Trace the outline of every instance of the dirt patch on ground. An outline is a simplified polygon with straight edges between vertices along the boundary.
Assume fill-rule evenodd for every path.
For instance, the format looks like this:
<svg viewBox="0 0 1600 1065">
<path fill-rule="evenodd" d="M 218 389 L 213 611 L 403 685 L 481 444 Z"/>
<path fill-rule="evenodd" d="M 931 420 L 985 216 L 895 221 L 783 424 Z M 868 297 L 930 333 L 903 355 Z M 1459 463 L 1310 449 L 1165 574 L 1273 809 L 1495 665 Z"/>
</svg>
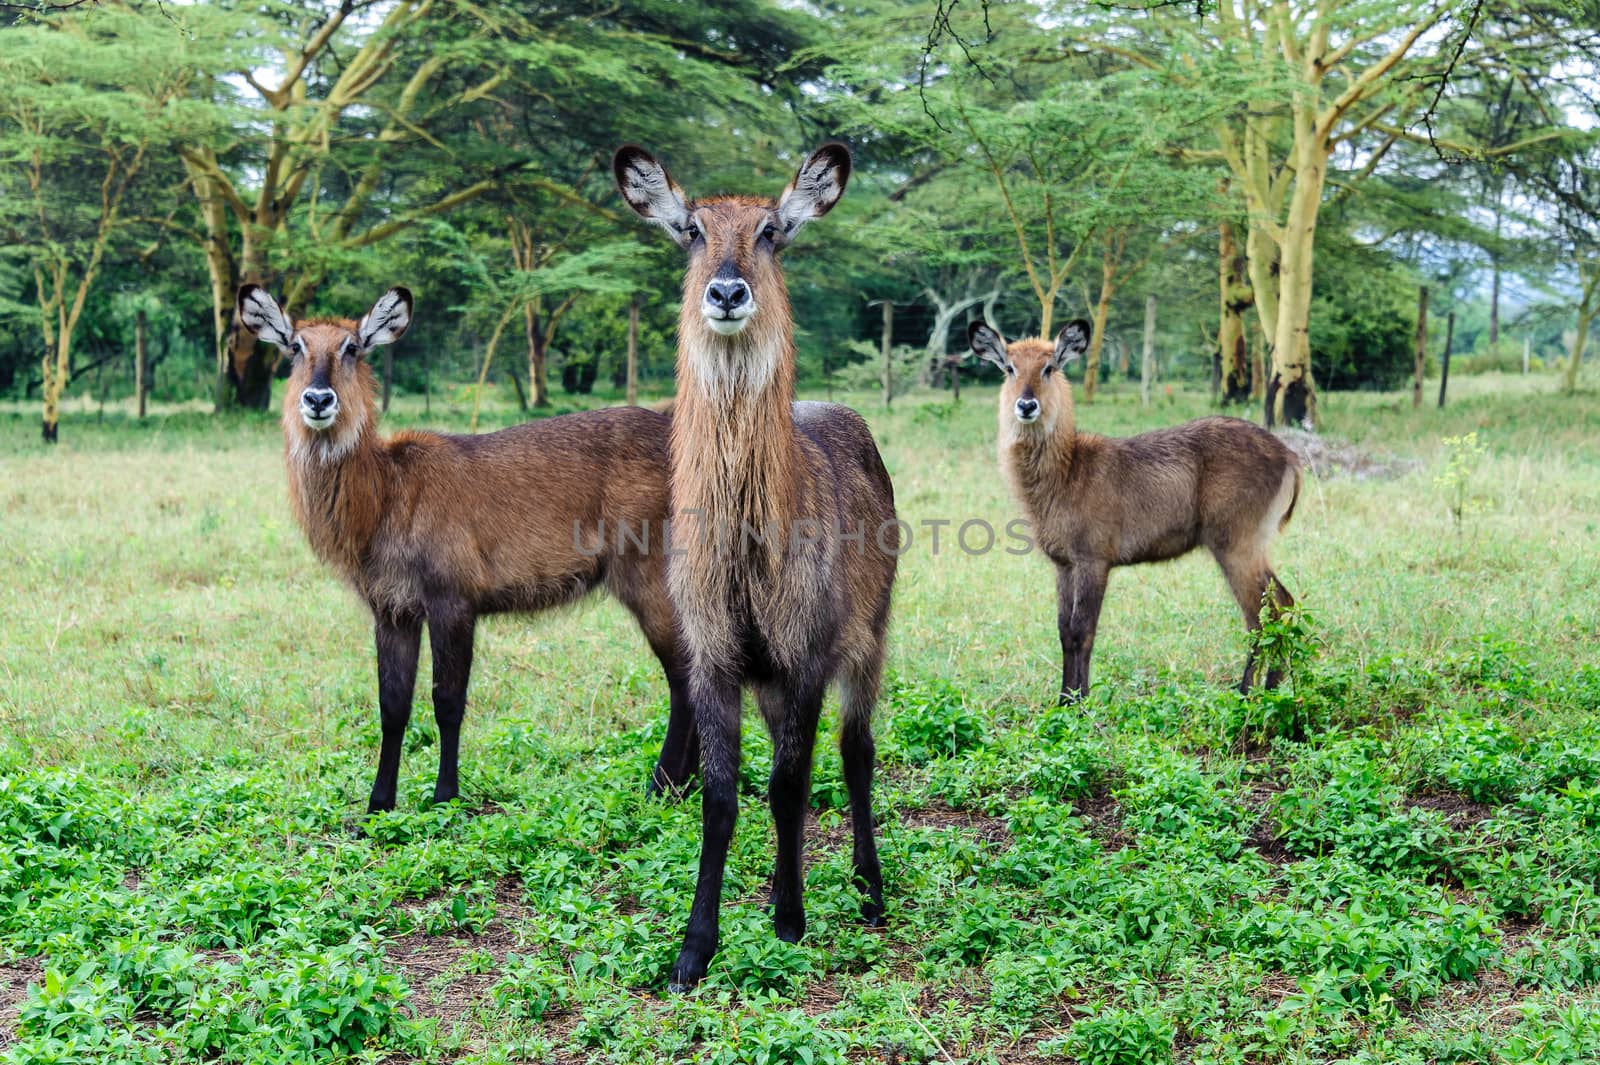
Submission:
<svg viewBox="0 0 1600 1065">
<path fill-rule="evenodd" d="M 1089 795 L 1069 800 L 1073 814 L 1084 821 L 1090 835 L 1100 843 L 1108 853 L 1120 851 L 1133 844 L 1133 836 L 1124 829 L 1121 807 L 1108 788 L 1101 787 Z"/>
<path fill-rule="evenodd" d="M 966 810 L 952 808 L 941 804 L 936 804 L 917 809 L 901 808 L 899 817 L 901 824 L 908 827 L 963 830 L 988 843 L 1001 847 L 1009 847 L 1013 840 L 1005 819 Z"/>
<path fill-rule="evenodd" d="M 39 958 L 22 958 L 6 964 L 0 964 L 0 1051 L 15 1043 L 20 1008 L 26 997 L 27 984 L 42 979 L 43 965 Z"/>
<path fill-rule="evenodd" d="M 1253 818 L 1247 844 L 1271 865 L 1280 866 L 1299 860 L 1276 834 L 1271 812 L 1272 805 L 1278 793 L 1277 788 L 1257 783 L 1252 787 L 1243 804 Z"/>
<path fill-rule="evenodd" d="M 806 813 L 806 823 L 804 832 L 805 848 L 808 858 L 826 854 L 849 847 L 852 842 L 852 831 L 848 814 L 836 817 L 830 815 L 828 827 L 823 828 L 817 809 L 808 809 Z"/>
<path fill-rule="evenodd" d="M 1471 800 L 1458 793 L 1445 791 L 1407 797 L 1407 805 L 1411 808 L 1440 813 L 1454 831 L 1463 832 L 1496 815 L 1498 807 Z"/>
<path fill-rule="evenodd" d="M 521 883 L 512 877 L 500 880 L 495 889 L 496 913 L 479 935 L 432 935 L 425 932 L 415 932 L 392 940 L 384 949 L 387 962 L 404 974 L 412 992 L 408 1005 L 418 1017 L 439 1019 L 442 1030 L 448 1031 L 461 1024 L 474 1025 L 467 1038 L 468 1045 L 483 1041 L 484 1033 L 472 1022 L 472 1012 L 500 975 L 509 953 L 521 945 L 520 927 L 528 915 Z M 482 964 L 469 964 L 469 955 L 486 954 L 490 960 Z"/>
<path fill-rule="evenodd" d="M 1423 464 L 1420 460 L 1397 457 L 1384 453 L 1376 453 L 1337 438 L 1310 433 L 1300 429 L 1285 429 L 1276 434 L 1296 454 L 1305 470 L 1321 479 L 1347 477 L 1357 480 L 1382 480 L 1396 478 L 1420 469 Z"/>
</svg>

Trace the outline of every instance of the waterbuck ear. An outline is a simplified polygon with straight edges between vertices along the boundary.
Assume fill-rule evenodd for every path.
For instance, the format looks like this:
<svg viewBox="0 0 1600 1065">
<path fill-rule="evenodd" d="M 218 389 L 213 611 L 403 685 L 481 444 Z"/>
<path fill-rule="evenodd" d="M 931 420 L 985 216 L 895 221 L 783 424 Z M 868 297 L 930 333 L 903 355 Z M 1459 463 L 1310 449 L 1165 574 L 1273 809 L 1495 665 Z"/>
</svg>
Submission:
<svg viewBox="0 0 1600 1065">
<path fill-rule="evenodd" d="M 357 336 L 363 352 L 378 346 L 392 344 L 405 334 L 412 318 L 413 298 L 411 292 L 405 287 L 396 286 L 384 294 L 358 323 Z"/>
<path fill-rule="evenodd" d="M 980 320 L 971 323 L 968 328 L 968 339 L 974 353 L 1004 370 L 1010 364 L 1005 339 L 984 322 Z"/>
<path fill-rule="evenodd" d="M 263 341 L 285 349 L 291 346 L 295 332 L 293 323 L 276 300 L 261 286 L 247 282 L 239 287 L 236 299 L 236 319 L 246 329 Z"/>
<path fill-rule="evenodd" d="M 1071 321 L 1061 329 L 1057 336 L 1052 356 L 1052 361 L 1059 369 L 1077 358 L 1088 349 L 1092 327 L 1088 320 L 1080 318 Z"/>
<path fill-rule="evenodd" d="M 842 197 L 851 172 L 851 156 L 845 144 L 834 142 L 819 147 L 801 165 L 794 179 L 785 189 L 779 201 L 777 215 L 786 238 L 791 237 L 806 223 L 827 213 Z"/>
<path fill-rule="evenodd" d="M 676 243 L 686 249 L 692 241 L 692 225 L 685 195 L 660 164 L 644 149 L 631 144 L 620 147 L 613 156 L 612 169 L 618 189 L 633 211 L 646 220 L 662 227 Z"/>
</svg>

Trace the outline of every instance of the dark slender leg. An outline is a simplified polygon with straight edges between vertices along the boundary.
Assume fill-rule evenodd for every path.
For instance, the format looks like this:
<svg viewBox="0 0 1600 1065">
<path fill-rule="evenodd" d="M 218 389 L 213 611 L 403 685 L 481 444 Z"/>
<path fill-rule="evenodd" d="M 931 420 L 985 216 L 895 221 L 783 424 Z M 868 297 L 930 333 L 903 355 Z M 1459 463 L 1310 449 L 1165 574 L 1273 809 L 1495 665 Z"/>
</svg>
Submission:
<svg viewBox="0 0 1600 1065">
<path fill-rule="evenodd" d="M 1077 659 L 1073 649 L 1072 632 L 1073 602 L 1073 568 L 1058 565 L 1056 572 L 1058 603 L 1058 633 L 1062 654 L 1062 678 L 1060 686 L 1058 704 L 1065 705 L 1079 700 L 1084 693 L 1084 682 L 1077 674 Z"/>
<path fill-rule="evenodd" d="M 796 943 L 805 933 L 803 894 L 803 845 L 805 812 L 809 804 L 814 748 L 824 691 L 823 684 L 811 678 L 786 678 L 781 686 L 768 687 L 759 693 L 762 710 L 773 735 L 774 757 L 768 796 L 776 831 L 776 853 L 771 896 L 775 932 L 780 940 Z"/>
<path fill-rule="evenodd" d="M 865 895 L 861 909 L 863 922 L 876 928 L 884 923 L 882 874 L 875 843 L 871 798 L 875 751 L 871 722 L 879 681 L 879 666 L 870 670 L 846 676 L 841 687 L 842 720 L 839 739 L 842 764 L 848 793 L 853 829 L 853 870 L 856 883 Z"/>
<path fill-rule="evenodd" d="M 1063 655 L 1063 676 L 1060 699 L 1062 705 L 1078 700 L 1088 693 L 1090 680 L 1090 662 L 1096 630 L 1107 583 L 1108 567 L 1092 562 L 1083 562 L 1070 567 L 1057 567 L 1058 629 Z"/>
<path fill-rule="evenodd" d="M 702 751 L 702 846 L 696 890 L 680 954 L 670 973 L 669 990 L 686 991 L 704 977 L 710 960 L 718 948 L 720 901 L 727 855 L 737 816 L 738 778 L 740 759 L 740 704 L 737 680 L 696 670 L 690 677 L 690 693 Z"/>
<path fill-rule="evenodd" d="M 1270 569 L 1266 573 L 1265 587 L 1271 592 L 1273 604 L 1270 608 L 1275 618 L 1281 612 L 1293 606 L 1295 600 Z M 1282 669 L 1275 663 L 1269 667 L 1264 685 L 1269 690 L 1277 689 L 1282 680 Z M 1249 675 L 1247 666 L 1247 679 Z"/>
<path fill-rule="evenodd" d="M 433 704 L 440 742 L 440 761 L 433 798 L 434 803 L 447 802 L 459 796 L 458 773 L 459 734 L 464 713 L 473 653 L 475 615 L 468 605 L 455 600 L 430 602 L 428 606 L 428 624 L 433 663 Z"/>
<path fill-rule="evenodd" d="M 664 655 L 659 655 L 666 673 L 669 689 L 669 720 L 663 746 L 648 787 L 650 795 L 676 797 L 685 791 L 699 769 L 700 755 L 699 737 L 689 696 L 687 676 Z"/>
<path fill-rule="evenodd" d="M 391 810 L 395 806 L 398 773 L 405 731 L 411 716 L 422 623 L 416 618 L 395 619 L 379 615 L 375 623 L 375 639 L 377 658 L 380 716 L 382 735 L 378 769 L 369 800 L 368 813 Z"/>
<path fill-rule="evenodd" d="M 1293 598 L 1264 561 L 1258 558 L 1231 557 L 1219 551 L 1215 554 L 1243 615 L 1248 632 L 1253 634 L 1261 628 L 1261 615 L 1268 590 L 1272 592 L 1272 601 L 1264 606 L 1272 616 L 1294 604 Z M 1239 687 L 1240 693 L 1248 693 L 1254 685 L 1257 666 L 1257 656 L 1252 642 L 1252 649 L 1248 655 Z M 1282 671 L 1276 665 L 1269 667 L 1265 683 L 1268 689 L 1276 688 L 1282 680 Z"/>
</svg>

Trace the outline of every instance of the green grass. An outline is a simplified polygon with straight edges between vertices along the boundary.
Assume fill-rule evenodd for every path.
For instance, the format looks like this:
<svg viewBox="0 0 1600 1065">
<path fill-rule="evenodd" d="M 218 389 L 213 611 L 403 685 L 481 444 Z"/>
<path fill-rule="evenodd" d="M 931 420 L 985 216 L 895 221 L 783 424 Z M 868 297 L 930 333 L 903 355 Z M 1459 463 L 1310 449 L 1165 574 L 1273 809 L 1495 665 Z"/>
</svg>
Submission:
<svg viewBox="0 0 1600 1065">
<path fill-rule="evenodd" d="M 1600 1059 L 1600 555 L 1600 397 L 1556 395 L 1548 379 L 1460 378 L 1443 413 L 1396 395 L 1325 396 L 1326 431 L 1369 453 L 1418 463 L 1390 480 L 1311 479 L 1275 560 L 1307 612 L 1273 637 L 1315 654 L 1281 696 L 1232 695 L 1247 644 L 1220 576 L 1204 556 L 1116 573 L 1097 640 L 1093 697 L 1069 711 L 1050 705 L 1059 670 L 1051 566 L 1035 557 L 930 548 L 923 520 L 982 518 L 1000 527 L 1015 514 L 993 465 L 993 392 L 904 397 L 885 413 L 872 395 L 844 397 L 872 420 L 915 541 L 897 580 L 877 798 L 890 925 L 880 933 L 855 924 L 842 781 L 830 739 L 816 771 L 804 943 L 777 943 L 762 910 L 773 851 L 762 787 L 770 752 L 756 718 L 749 720 L 743 811 L 730 861 L 721 950 L 705 988 L 684 998 L 660 995 L 692 895 L 699 805 L 649 802 L 642 789 L 664 726 L 665 684 L 626 614 L 610 602 L 482 625 L 463 746 L 463 804 L 430 810 L 435 735 L 425 696 L 411 725 L 398 809 L 355 840 L 377 750 L 370 624 L 355 599 L 312 558 L 288 512 L 275 419 L 176 411 L 137 427 L 120 410 L 71 412 L 57 449 L 41 448 L 32 410 L 0 414 L 0 1051 L 9 1062 L 207 1061 L 1006 1062 L 1582 1062 Z M 1207 413 L 1203 395 L 1162 395 L 1150 410 L 1115 389 L 1079 414 L 1083 428 L 1121 434 Z M 437 396 L 431 419 L 407 396 L 387 424 L 465 427 L 469 392 Z M 1464 464 L 1460 527 L 1451 517 L 1447 438 L 1474 431 L 1486 452 Z M 518 417 L 495 403 L 488 424 Z"/>
</svg>

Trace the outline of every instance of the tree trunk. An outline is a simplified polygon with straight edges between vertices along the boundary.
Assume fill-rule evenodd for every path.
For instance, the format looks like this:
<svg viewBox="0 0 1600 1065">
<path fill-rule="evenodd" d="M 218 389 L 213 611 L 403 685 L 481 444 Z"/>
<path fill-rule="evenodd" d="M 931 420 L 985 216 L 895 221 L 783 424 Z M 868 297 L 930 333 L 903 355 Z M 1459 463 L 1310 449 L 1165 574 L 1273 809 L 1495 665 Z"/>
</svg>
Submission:
<svg viewBox="0 0 1600 1065">
<path fill-rule="evenodd" d="M 1530 369 L 1531 343 L 1531 336 L 1525 335 L 1523 356 L 1522 361 L 1522 374 L 1527 375 Z"/>
<path fill-rule="evenodd" d="M 1500 254 L 1498 244 L 1502 226 L 1501 189 L 1497 188 L 1495 200 L 1495 225 L 1494 230 L 1496 242 L 1495 247 L 1491 254 L 1492 272 L 1491 301 L 1489 320 L 1489 345 L 1491 353 L 1497 354 L 1497 348 L 1499 337 L 1499 311 L 1501 284 Z"/>
<path fill-rule="evenodd" d="M 536 299 L 524 307 L 524 313 L 528 354 L 530 388 L 533 398 L 533 407 L 537 409 L 549 406 L 548 386 L 546 373 L 547 339 L 540 324 L 541 301 Z"/>
<path fill-rule="evenodd" d="M 205 224 L 204 252 L 212 299 L 214 358 L 215 356 L 214 409 L 219 412 L 229 405 L 229 327 L 238 281 L 238 271 L 230 250 L 227 208 L 221 191 L 207 174 L 191 164 L 186 157 L 185 166 Z"/>
<path fill-rule="evenodd" d="M 1251 335 L 1251 359 L 1250 400 L 1254 402 L 1263 400 L 1265 394 L 1266 368 L 1266 353 L 1267 337 L 1259 327 Z"/>
<path fill-rule="evenodd" d="M 1221 399 L 1224 404 L 1242 404 L 1249 399 L 1251 374 L 1244 325 L 1244 312 L 1253 302 L 1253 290 L 1245 283 L 1240 255 L 1231 223 L 1224 219 L 1219 225 L 1219 324 L 1217 342 Z"/>
<path fill-rule="evenodd" d="M 882 359 L 882 397 L 885 410 L 890 408 L 893 395 L 893 381 L 891 356 L 893 323 L 893 302 L 887 299 L 881 301 L 882 317 L 881 355 Z"/>
<path fill-rule="evenodd" d="M 1495 352 L 1498 344 L 1500 328 L 1499 317 L 1499 311 L 1501 280 L 1500 268 L 1497 255 L 1494 263 L 1491 292 L 1491 304 L 1489 322 L 1489 344 L 1491 352 Z"/>
<path fill-rule="evenodd" d="M 626 398 L 627 406 L 638 406 L 638 341 L 640 306 L 640 296 L 638 292 L 634 292 L 631 297 L 629 307 L 629 320 L 625 376 Z"/>
<path fill-rule="evenodd" d="M 1109 313 L 1109 307 L 1116 289 L 1115 266 L 1110 254 L 1110 245 L 1108 240 L 1108 250 L 1102 261 L 1102 282 L 1098 300 L 1094 308 L 1090 343 L 1084 364 L 1083 397 L 1085 403 L 1093 403 L 1097 390 L 1102 352 Z"/>
<path fill-rule="evenodd" d="M 233 404 L 241 409 L 266 411 L 270 406 L 272 368 L 270 359 L 263 354 L 262 347 L 254 336 L 238 326 L 237 321 L 229 328 L 227 350 L 227 379 L 233 389 Z"/>
<path fill-rule="evenodd" d="M 145 310 L 140 309 L 136 312 L 135 329 L 135 384 L 137 411 L 137 417 L 142 420 L 147 414 L 148 371 L 147 332 L 147 316 Z"/>
<path fill-rule="evenodd" d="M 1579 274 L 1582 290 L 1578 310 L 1577 330 L 1569 362 L 1564 375 L 1564 390 L 1570 393 L 1576 391 L 1581 364 L 1591 323 L 1597 311 L 1597 298 L 1600 294 L 1600 261 L 1590 261 L 1587 272 L 1580 260 Z M 1584 278 L 1586 271 L 1590 276 Z"/>
<path fill-rule="evenodd" d="M 1569 360 L 1565 370 L 1563 387 L 1565 391 L 1570 393 L 1576 391 L 1581 364 L 1591 323 L 1595 311 L 1581 306 L 1578 315 L 1577 328 Z"/>
<path fill-rule="evenodd" d="M 1297 424 L 1314 430 L 1318 418 L 1309 344 L 1309 323 L 1317 217 L 1326 175 L 1327 150 L 1308 129 L 1297 129 L 1296 172 L 1282 248 L 1276 319 L 1271 351 L 1272 366 L 1264 403 L 1265 425 Z M 1296 117 L 1299 125 L 1310 124 L 1313 118 L 1303 114 Z M 1259 307 L 1263 294 L 1258 286 L 1255 293 Z"/>
<path fill-rule="evenodd" d="M 520 411 L 526 413 L 529 409 L 526 395 L 519 377 L 516 372 L 514 364 L 509 364 L 506 369 L 506 373 L 512 384 L 518 401 Z"/>
<path fill-rule="evenodd" d="M 1144 324 L 1143 348 L 1141 366 L 1141 405 L 1149 406 L 1149 395 L 1155 372 L 1155 321 L 1157 300 L 1153 293 L 1146 297 Z"/>
<path fill-rule="evenodd" d="M 1453 341 L 1453 332 L 1455 313 L 1450 311 L 1447 318 L 1447 333 L 1441 363 L 1441 377 L 1438 404 L 1440 410 L 1444 408 L 1446 401 L 1446 393 L 1451 352 Z"/>
<path fill-rule="evenodd" d="M 1413 398 L 1413 409 L 1420 407 L 1422 396 L 1425 365 L 1425 354 L 1427 322 L 1428 286 L 1420 286 L 1415 339 L 1415 356 Z"/>
<path fill-rule="evenodd" d="M 65 369 L 69 356 L 67 351 L 59 350 L 66 347 L 65 338 L 60 338 L 57 352 L 47 351 L 41 362 L 42 370 L 41 390 L 42 406 L 41 438 L 46 443 L 53 444 L 58 441 L 59 429 L 59 410 L 60 398 L 68 379 Z"/>
<path fill-rule="evenodd" d="M 1281 276 L 1281 256 L 1278 246 L 1264 227 L 1252 221 L 1248 224 L 1246 256 L 1247 271 L 1258 327 L 1266 341 L 1271 344 L 1276 333 L 1279 307 L 1278 298 Z"/>
<path fill-rule="evenodd" d="M 246 226 L 237 276 L 227 285 L 225 317 L 228 322 L 225 347 L 225 369 L 227 382 L 232 388 L 232 403 L 241 409 L 266 411 L 270 406 L 272 361 L 255 337 L 240 327 L 235 318 L 235 294 L 239 285 L 247 282 L 267 285 L 264 251 L 251 235 L 251 227 Z M 290 305 L 284 309 L 292 313 L 300 308 Z M 233 265 L 230 258 L 225 264 Z"/>
<path fill-rule="evenodd" d="M 1576 390 L 1580 368 L 1594 311 L 1581 309 L 1578 316 L 1577 330 L 1568 364 L 1564 376 L 1564 388 L 1568 393 Z"/>
<path fill-rule="evenodd" d="M 925 348 L 924 367 L 931 385 L 943 368 L 947 350 L 949 329 L 958 316 L 973 305 L 987 302 L 993 293 L 963 296 L 948 304 L 930 287 L 925 287 L 924 292 L 936 308 L 935 320 Z"/>
</svg>

